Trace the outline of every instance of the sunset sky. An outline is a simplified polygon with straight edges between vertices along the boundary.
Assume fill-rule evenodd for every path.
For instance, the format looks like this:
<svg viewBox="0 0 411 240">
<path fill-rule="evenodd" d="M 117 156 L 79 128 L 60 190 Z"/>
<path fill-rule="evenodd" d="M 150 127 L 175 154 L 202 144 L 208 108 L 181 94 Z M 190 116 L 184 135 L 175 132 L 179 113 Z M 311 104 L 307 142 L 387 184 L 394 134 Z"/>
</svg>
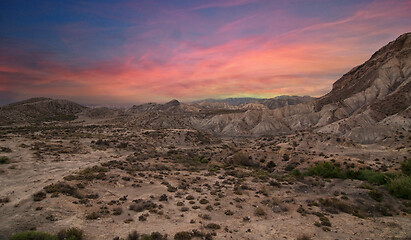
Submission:
<svg viewBox="0 0 411 240">
<path fill-rule="evenodd" d="M 411 31 L 411 1 L 309 0 L 166 0 L 110 1 L 106 0 L 80 1 L 71 0 L 29 1 L 11 0 L 0 2 L 0 105 L 31 97 L 40 96 L 69 99 L 85 104 L 102 104 L 125 105 L 147 102 L 165 102 L 175 98 L 185 102 L 207 98 L 246 97 L 274 97 L 280 95 L 301 95 L 320 96 L 328 92 L 339 77 L 353 67 L 364 62 L 377 50 L 403 33 Z"/>
</svg>

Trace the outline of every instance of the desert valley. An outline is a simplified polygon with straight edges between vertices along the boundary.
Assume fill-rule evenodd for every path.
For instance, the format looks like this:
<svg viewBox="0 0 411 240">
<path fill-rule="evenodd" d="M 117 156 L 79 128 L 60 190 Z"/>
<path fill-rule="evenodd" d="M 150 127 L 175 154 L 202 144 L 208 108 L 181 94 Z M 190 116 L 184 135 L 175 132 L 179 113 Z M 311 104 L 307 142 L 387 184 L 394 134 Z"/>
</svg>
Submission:
<svg viewBox="0 0 411 240">
<path fill-rule="evenodd" d="M 405 33 L 376 52 L 362 65 L 355 67 L 336 81 L 328 94 L 318 98 L 294 96 L 283 96 L 266 99 L 211 99 L 184 104 L 176 99 L 164 104 L 148 103 L 127 108 L 87 107 L 71 101 L 39 97 L 2 106 L 0 112 L 0 239 L 18 239 L 18 232 L 35 231 L 59 235 L 81 233 L 83 239 L 331 239 L 411 239 L 411 33 Z M 81 239 L 75 237 L 58 239 Z"/>
</svg>

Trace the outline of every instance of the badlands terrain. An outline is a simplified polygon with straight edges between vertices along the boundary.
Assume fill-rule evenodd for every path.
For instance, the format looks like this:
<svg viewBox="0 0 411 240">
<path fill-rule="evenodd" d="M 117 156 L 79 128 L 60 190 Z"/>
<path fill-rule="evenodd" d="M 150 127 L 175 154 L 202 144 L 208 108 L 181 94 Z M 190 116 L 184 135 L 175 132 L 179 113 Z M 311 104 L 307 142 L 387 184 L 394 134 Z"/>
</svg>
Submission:
<svg viewBox="0 0 411 240">
<path fill-rule="evenodd" d="M 164 104 L 149 103 L 126 108 L 91 108 L 66 100 L 35 98 L 2 106 L 0 112 L 0 239 L 8 239 L 14 234 L 26 231 L 34 231 L 57 234 L 69 228 L 82 231 L 83 239 L 198 239 L 411 239 L 411 33 L 405 33 L 379 50 L 365 63 L 352 69 L 335 82 L 331 91 L 320 98 L 285 96 L 268 99 L 210 99 L 193 103 L 184 103 L 174 100 Z"/>
</svg>

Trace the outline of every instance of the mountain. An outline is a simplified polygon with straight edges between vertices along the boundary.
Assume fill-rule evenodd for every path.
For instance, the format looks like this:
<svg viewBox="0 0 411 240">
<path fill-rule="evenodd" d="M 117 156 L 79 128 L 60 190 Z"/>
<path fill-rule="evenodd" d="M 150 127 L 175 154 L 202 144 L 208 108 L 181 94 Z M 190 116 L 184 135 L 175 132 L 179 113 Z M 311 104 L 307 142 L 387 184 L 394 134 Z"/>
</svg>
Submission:
<svg viewBox="0 0 411 240">
<path fill-rule="evenodd" d="M 244 113 L 237 113 L 213 116 L 205 119 L 196 119 L 194 123 L 196 127 L 216 134 L 229 135 L 257 135 L 287 133 L 295 131 L 311 129 L 315 131 L 347 136 L 362 142 L 371 142 L 383 138 L 396 129 L 410 129 L 411 123 L 410 119 L 411 91 L 411 32 L 402 35 L 379 50 L 367 61 L 363 64 L 354 68 L 335 82 L 331 91 L 327 94 L 315 100 L 295 105 L 290 105 L 265 111 L 255 111 L 251 110 Z"/>
<path fill-rule="evenodd" d="M 79 104 L 66 100 L 55 99 L 47 98 L 32 98 L 30 99 L 10 104 L 0 107 L 0 125 L 5 125 L 17 123 L 35 123 L 44 121 L 67 120 L 72 120 L 76 118 L 76 114 L 81 112 L 87 108 Z"/>
<path fill-rule="evenodd" d="M 320 111 L 325 108 L 332 109 L 330 125 L 322 127 L 319 131 L 324 132 L 333 132 L 350 135 L 353 138 L 357 138 L 370 135 L 382 137 L 396 128 L 410 128 L 411 124 L 410 119 L 411 93 L 411 33 L 407 33 L 402 35 L 379 50 L 367 61 L 363 64 L 354 68 L 334 83 L 332 91 L 321 98 L 315 103 L 315 110 Z"/>
<path fill-rule="evenodd" d="M 202 106 L 205 106 L 209 108 L 213 107 L 226 108 L 232 108 L 236 106 L 240 107 L 251 104 L 261 104 L 265 106 L 269 109 L 273 109 L 282 107 L 290 105 L 295 105 L 300 103 L 307 102 L 314 100 L 315 98 L 308 96 L 293 96 L 283 95 L 278 97 L 261 99 L 259 98 L 237 98 L 215 99 L 207 99 L 194 102 Z"/>
<path fill-rule="evenodd" d="M 210 103 L 225 103 L 229 105 L 235 106 L 244 105 L 250 103 L 256 103 L 264 99 L 258 98 L 233 98 L 217 99 L 213 99 L 209 98 L 211 99 L 206 99 L 193 102 L 193 103 L 197 103 L 200 104 L 205 102 Z"/>
<path fill-rule="evenodd" d="M 174 99 L 164 104 L 150 103 L 148 103 L 140 105 L 135 105 L 129 109 L 129 112 L 136 113 L 151 112 L 155 111 L 156 112 L 162 112 L 176 114 L 180 114 L 192 112 L 198 112 L 201 110 L 198 106 L 190 104 L 185 104 L 181 103 L 177 100 Z"/>
<path fill-rule="evenodd" d="M 315 100 L 315 98 L 308 96 L 294 96 L 282 95 L 284 96 L 280 96 L 273 98 L 260 100 L 259 103 L 260 103 L 266 106 L 270 109 L 274 109 L 279 108 L 286 106 L 296 105 L 302 103 L 309 102 Z"/>
</svg>

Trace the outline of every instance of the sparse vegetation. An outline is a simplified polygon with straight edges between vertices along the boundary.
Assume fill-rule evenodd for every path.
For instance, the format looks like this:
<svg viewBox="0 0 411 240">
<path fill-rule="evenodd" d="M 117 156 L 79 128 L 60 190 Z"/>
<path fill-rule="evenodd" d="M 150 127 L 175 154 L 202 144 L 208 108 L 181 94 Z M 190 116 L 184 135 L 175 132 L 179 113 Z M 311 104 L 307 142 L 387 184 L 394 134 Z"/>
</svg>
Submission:
<svg viewBox="0 0 411 240">
<path fill-rule="evenodd" d="M 5 156 L 0 156 L 0 164 L 9 164 L 11 162 L 9 157 Z"/>
<path fill-rule="evenodd" d="M 297 240 L 311 240 L 312 239 L 309 235 L 305 234 L 303 234 L 299 236 L 298 235 Z"/>
<path fill-rule="evenodd" d="M 21 232 L 13 234 L 10 238 L 10 240 L 59 240 L 57 237 L 57 236 L 50 234 L 42 232 L 32 231 L 28 231 L 26 232 Z"/>
<path fill-rule="evenodd" d="M 57 238 L 60 240 L 82 240 L 83 238 L 83 231 L 77 228 L 73 228 L 75 227 L 72 228 L 64 229 L 58 232 L 57 234 Z"/>
<path fill-rule="evenodd" d="M 406 199 L 411 200 L 411 176 L 401 176 L 391 181 L 387 186 L 389 192 L 394 196 L 398 198 L 402 198 Z"/>
<path fill-rule="evenodd" d="M 205 228 L 210 229 L 217 230 L 221 228 L 222 227 L 218 224 L 214 223 L 210 223 L 206 225 Z"/>
<path fill-rule="evenodd" d="M 100 216 L 100 214 L 96 212 L 92 212 L 86 215 L 86 217 L 87 220 L 95 220 L 99 218 Z"/>
<path fill-rule="evenodd" d="M 255 215 L 261 217 L 261 216 L 265 216 L 266 214 L 266 212 L 261 207 L 257 207 L 254 212 Z"/>
<path fill-rule="evenodd" d="M 240 152 L 235 153 L 233 156 L 233 163 L 234 165 L 245 166 L 254 166 L 254 164 L 251 157 L 245 153 L 240 151 Z"/>
<path fill-rule="evenodd" d="M 308 168 L 307 175 L 314 176 L 320 176 L 326 178 L 343 178 L 343 173 L 342 173 L 340 168 L 332 163 L 330 162 L 320 162 L 315 165 Z"/>
<path fill-rule="evenodd" d="M 193 237 L 192 233 L 184 231 L 180 232 L 177 232 L 174 236 L 174 240 L 191 240 Z"/>
<path fill-rule="evenodd" d="M 40 191 L 32 195 L 33 201 L 41 201 L 46 198 L 46 193 L 42 191 Z"/>
<path fill-rule="evenodd" d="M 401 170 L 403 173 L 404 174 L 408 176 L 410 176 L 411 174 L 411 158 L 408 159 L 408 160 L 402 163 L 401 164 Z"/>
<path fill-rule="evenodd" d="M 378 202 L 381 202 L 383 198 L 383 194 L 379 191 L 375 189 L 373 189 L 368 193 L 370 197 Z"/>
</svg>

